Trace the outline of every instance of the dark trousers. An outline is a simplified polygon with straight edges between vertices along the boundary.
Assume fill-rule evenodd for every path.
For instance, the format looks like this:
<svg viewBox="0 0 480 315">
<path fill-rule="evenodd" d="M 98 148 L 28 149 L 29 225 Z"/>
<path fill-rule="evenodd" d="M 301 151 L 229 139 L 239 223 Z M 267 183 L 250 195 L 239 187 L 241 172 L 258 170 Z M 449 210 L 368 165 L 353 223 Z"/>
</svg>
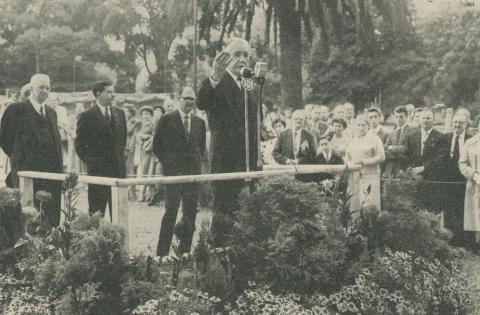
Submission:
<svg viewBox="0 0 480 315">
<path fill-rule="evenodd" d="M 51 194 L 51 198 L 50 201 L 42 203 L 42 208 L 44 212 L 45 218 L 50 226 L 58 226 L 60 222 L 61 196 L 61 182 L 52 181 L 46 180 L 34 179 L 33 185 L 34 195 L 39 191 L 45 191 Z M 38 210 L 40 207 L 40 201 L 35 198 L 35 206 Z"/>
<path fill-rule="evenodd" d="M 234 226 L 234 220 L 235 212 L 240 208 L 238 198 L 244 184 L 244 180 L 233 180 L 229 181 L 221 181 L 213 183 L 214 191 L 213 212 L 214 210 L 211 227 L 212 245 L 215 247 L 224 247 L 231 232 Z"/>
<path fill-rule="evenodd" d="M 89 210 L 89 214 L 91 215 L 100 212 L 103 218 L 108 203 L 109 211 L 110 219 L 112 219 L 112 207 L 111 186 L 96 185 L 90 184 L 88 186 L 88 196 Z"/>
<path fill-rule="evenodd" d="M 189 183 L 187 184 L 177 184 L 165 185 L 165 213 L 162 220 L 158 245 L 157 248 L 157 256 L 164 256 L 168 255 L 174 233 L 176 220 L 181 200 L 182 202 L 182 219 L 177 227 L 176 234 L 180 242 L 179 247 L 180 253 L 186 253 L 190 251 L 194 232 L 195 230 L 195 223 L 198 203 L 199 183 Z"/>
<path fill-rule="evenodd" d="M 477 246 L 475 239 L 475 233 L 471 231 L 464 231 L 464 203 L 466 184 L 461 185 L 456 183 L 454 184 L 445 184 L 444 194 L 442 200 L 445 207 L 445 226 L 451 231 L 453 235 L 450 243 L 455 246 L 459 246 L 471 249 L 475 249 Z M 457 180 L 458 183 L 461 180 Z"/>
</svg>

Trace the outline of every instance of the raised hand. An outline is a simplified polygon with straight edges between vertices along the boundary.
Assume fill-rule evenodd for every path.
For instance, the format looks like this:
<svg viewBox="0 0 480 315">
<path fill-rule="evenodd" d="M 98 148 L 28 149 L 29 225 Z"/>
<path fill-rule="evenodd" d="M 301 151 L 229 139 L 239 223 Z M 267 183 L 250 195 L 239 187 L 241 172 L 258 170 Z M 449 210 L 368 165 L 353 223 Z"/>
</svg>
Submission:
<svg viewBox="0 0 480 315">
<path fill-rule="evenodd" d="M 219 82 L 223 76 L 232 58 L 231 54 L 227 52 L 223 51 L 216 56 L 213 62 L 213 67 L 212 71 L 211 76 L 214 81 Z"/>
</svg>

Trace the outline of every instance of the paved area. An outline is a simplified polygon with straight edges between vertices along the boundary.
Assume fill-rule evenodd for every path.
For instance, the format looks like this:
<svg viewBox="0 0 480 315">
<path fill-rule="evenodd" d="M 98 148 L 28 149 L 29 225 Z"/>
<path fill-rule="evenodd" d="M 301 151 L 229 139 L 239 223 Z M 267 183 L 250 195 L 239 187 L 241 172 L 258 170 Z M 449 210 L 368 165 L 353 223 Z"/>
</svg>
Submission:
<svg viewBox="0 0 480 315">
<path fill-rule="evenodd" d="M 131 200 L 129 202 L 129 229 L 130 251 L 130 255 L 136 255 L 140 254 L 151 255 L 155 256 L 161 222 L 163 215 L 165 211 L 163 202 L 158 206 L 149 206 L 145 203 L 141 203 Z M 194 244 L 196 243 L 197 237 L 197 231 L 199 231 L 203 220 L 211 220 L 211 211 L 206 209 L 199 208 L 196 220 L 196 231 L 194 237 Z M 77 207 L 80 212 L 88 213 L 87 191 L 81 188 L 80 199 Z M 181 206 L 177 218 L 177 222 L 181 217 Z"/>
</svg>

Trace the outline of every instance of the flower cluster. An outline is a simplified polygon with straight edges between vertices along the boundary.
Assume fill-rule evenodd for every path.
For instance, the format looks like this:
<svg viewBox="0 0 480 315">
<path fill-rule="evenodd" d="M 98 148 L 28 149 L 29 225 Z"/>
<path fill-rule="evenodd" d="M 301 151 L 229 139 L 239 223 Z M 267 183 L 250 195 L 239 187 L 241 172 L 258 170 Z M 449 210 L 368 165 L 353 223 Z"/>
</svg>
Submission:
<svg viewBox="0 0 480 315">
<path fill-rule="evenodd" d="M 275 315 L 286 315 L 290 314 L 309 315 L 318 315 L 329 314 L 327 310 L 324 306 L 315 306 L 310 309 L 305 308 L 301 303 L 301 298 L 298 294 L 274 295 L 271 291 L 262 289 L 252 290 L 250 289 L 245 291 L 236 301 L 234 305 L 227 305 L 225 309 L 229 315 L 256 314 Z"/>
<path fill-rule="evenodd" d="M 165 297 L 161 297 L 158 299 L 148 301 L 142 305 L 138 306 L 133 312 L 134 315 L 144 315 L 167 314 L 171 315 L 182 314 L 196 315 L 205 314 L 211 314 L 212 312 L 213 306 L 220 302 L 219 298 L 212 296 L 205 292 L 200 292 L 185 288 L 181 292 L 174 289 Z"/>
<path fill-rule="evenodd" d="M 7 315 L 50 314 L 50 303 L 49 298 L 36 294 L 31 287 L 31 283 L 22 280 L 18 280 L 9 275 L 4 275 L 0 274 L 0 311 L 3 307 L 3 314 Z"/>
</svg>

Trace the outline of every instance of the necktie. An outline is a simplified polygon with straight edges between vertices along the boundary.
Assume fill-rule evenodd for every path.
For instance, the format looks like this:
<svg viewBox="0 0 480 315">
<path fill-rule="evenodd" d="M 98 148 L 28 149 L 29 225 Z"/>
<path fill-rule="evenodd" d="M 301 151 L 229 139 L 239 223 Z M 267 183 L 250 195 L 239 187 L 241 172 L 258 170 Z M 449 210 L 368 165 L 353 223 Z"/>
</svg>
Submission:
<svg viewBox="0 0 480 315">
<path fill-rule="evenodd" d="M 403 128 L 398 128 L 397 131 L 397 136 L 396 136 L 398 143 L 400 142 L 400 138 L 403 130 Z"/>
<path fill-rule="evenodd" d="M 421 155 L 423 156 L 424 149 L 426 141 L 427 141 L 428 137 L 429 134 L 426 132 L 424 133 L 422 133 L 421 144 Z"/>
<path fill-rule="evenodd" d="M 185 135 L 188 142 L 190 134 L 189 128 L 190 124 L 189 120 L 189 116 L 187 114 L 184 119 L 184 123 Z"/>
<path fill-rule="evenodd" d="M 111 115 L 111 108 L 112 107 L 109 106 L 105 107 L 105 117 L 109 125 L 113 130 L 114 127 L 114 122 Z"/>
<path fill-rule="evenodd" d="M 459 137 L 457 134 L 454 139 L 455 142 L 454 147 L 451 158 L 452 158 L 453 161 L 458 161 L 459 157 Z"/>
<path fill-rule="evenodd" d="M 40 113 L 43 118 L 45 118 L 45 110 L 43 105 L 41 105 L 40 109 Z"/>
</svg>

